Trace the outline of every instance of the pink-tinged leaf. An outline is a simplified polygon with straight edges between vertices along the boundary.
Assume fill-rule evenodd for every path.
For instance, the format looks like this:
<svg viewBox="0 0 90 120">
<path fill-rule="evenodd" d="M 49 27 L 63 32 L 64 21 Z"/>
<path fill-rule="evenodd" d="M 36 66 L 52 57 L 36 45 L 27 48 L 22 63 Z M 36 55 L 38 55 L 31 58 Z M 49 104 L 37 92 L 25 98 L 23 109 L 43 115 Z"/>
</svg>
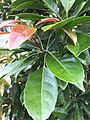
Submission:
<svg viewBox="0 0 90 120">
<path fill-rule="evenodd" d="M 77 36 L 75 32 L 69 29 L 66 29 L 62 28 L 63 31 L 70 37 L 74 44 L 75 46 L 77 42 Z"/>
<path fill-rule="evenodd" d="M 17 25 L 19 24 L 15 25 L 16 26 L 12 28 L 9 39 L 9 49 L 11 50 L 15 48 L 20 45 L 32 36 L 36 31 L 36 29 L 32 27 L 30 27 L 26 25 Z"/>
<path fill-rule="evenodd" d="M 37 22 L 35 26 L 36 26 L 42 23 L 47 22 L 57 22 L 61 21 L 57 18 L 44 18 L 46 19 L 42 19 L 38 22 Z"/>
<path fill-rule="evenodd" d="M 20 22 L 20 20 L 6 20 L 8 21 L 3 21 L 0 25 L 0 29 L 4 28 L 5 27 L 13 25 L 18 22 Z"/>
</svg>

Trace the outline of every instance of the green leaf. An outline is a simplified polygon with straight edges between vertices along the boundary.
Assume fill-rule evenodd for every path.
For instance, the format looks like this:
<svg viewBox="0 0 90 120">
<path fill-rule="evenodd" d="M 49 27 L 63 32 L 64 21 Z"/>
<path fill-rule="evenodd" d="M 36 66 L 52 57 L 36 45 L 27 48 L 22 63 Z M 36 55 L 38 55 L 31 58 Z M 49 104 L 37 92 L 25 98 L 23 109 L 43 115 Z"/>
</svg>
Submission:
<svg viewBox="0 0 90 120">
<path fill-rule="evenodd" d="M 54 1 L 55 0 L 42 0 L 48 7 L 50 10 L 58 15 L 59 9 L 57 5 Z"/>
<path fill-rule="evenodd" d="M 60 81 L 62 80 L 57 79 L 58 86 L 63 90 L 65 90 L 66 86 L 67 88 L 68 82 Z"/>
<path fill-rule="evenodd" d="M 83 33 L 79 33 L 78 32 L 77 37 L 78 42 L 77 42 L 75 47 L 71 42 L 70 44 L 70 40 L 67 46 L 68 50 L 72 53 L 75 54 L 73 55 L 77 57 L 78 56 L 84 51 L 90 47 L 90 35 Z"/>
<path fill-rule="evenodd" d="M 54 109 L 57 97 L 57 84 L 56 80 L 54 76 L 47 68 L 43 68 L 42 70 L 42 68 L 29 75 L 28 80 L 25 87 L 24 94 L 24 104 L 30 116 L 35 120 L 46 120 L 50 115 Z"/>
<path fill-rule="evenodd" d="M 26 58 L 21 60 L 18 60 L 12 63 L 10 63 L 6 66 L 0 71 L 0 78 L 6 75 L 12 75 L 19 72 L 24 69 L 26 68 L 34 62 L 31 58 L 31 56 L 30 56 Z M 30 60 L 31 60 L 31 61 L 30 62 Z"/>
<path fill-rule="evenodd" d="M 75 110 L 74 119 L 75 120 L 84 120 L 82 112 L 78 106 L 77 106 Z"/>
<path fill-rule="evenodd" d="M 46 62 L 47 67 L 48 67 L 55 76 L 61 80 L 63 80 L 63 81 L 71 83 L 77 86 L 80 90 L 85 91 L 84 87 L 83 86 L 84 75 L 84 71 L 82 66 L 78 60 L 73 56 L 70 54 L 66 54 L 62 57 L 59 56 L 61 55 L 56 56 L 56 57 L 50 53 L 50 54 L 47 55 Z"/>
<path fill-rule="evenodd" d="M 72 21 L 74 18 L 72 17 L 67 19 L 66 19 L 56 23 L 42 27 L 42 30 L 46 31 L 50 29 L 55 29 L 60 28 L 64 26 L 68 23 Z"/>
<path fill-rule="evenodd" d="M 84 1 L 80 3 L 75 12 L 75 16 L 77 16 L 82 10 L 87 2 L 88 1 Z"/>
<path fill-rule="evenodd" d="M 89 105 L 85 103 L 80 102 L 81 104 L 81 105 L 88 116 L 90 119 L 90 105 Z"/>
<path fill-rule="evenodd" d="M 90 11 L 90 0 L 87 0 L 86 3 L 80 13 L 80 15 L 88 11 Z"/>
<path fill-rule="evenodd" d="M 79 17 L 75 19 L 71 20 L 73 21 L 68 22 L 68 24 L 63 27 L 67 28 L 74 28 L 72 27 L 77 26 L 85 23 L 89 21 L 90 21 L 90 16 L 83 16 Z"/>
<path fill-rule="evenodd" d="M 65 120 L 66 116 L 67 118 L 68 113 L 65 112 L 64 109 L 60 108 L 61 107 L 56 107 L 53 113 L 51 113 L 55 116 L 53 117 L 57 117 L 62 120 Z"/>
<path fill-rule="evenodd" d="M 20 14 L 10 15 L 8 16 L 17 16 L 23 19 L 30 20 L 39 20 L 45 18 L 46 18 L 46 16 L 42 16 L 37 14 L 31 13 L 18 13 Z"/>
<path fill-rule="evenodd" d="M 36 1 L 26 1 L 28 2 L 21 3 L 21 4 L 17 6 L 13 9 L 11 10 L 18 10 L 27 9 L 25 8 L 30 9 L 40 9 L 38 10 L 43 9 L 44 6 L 43 5 L 41 2 L 37 2 L 37 3 L 36 5 Z"/>
<path fill-rule="evenodd" d="M 10 7 L 12 8 L 12 9 L 25 2 L 32 1 L 32 0 L 16 0 L 16 1 L 12 3 Z M 36 0 L 33 0 L 34 1 Z"/>
<path fill-rule="evenodd" d="M 70 10 L 73 5 L 75 1 L 76 0 L 60 0 L 67 14 L 69 10 Z"/>
</svg>

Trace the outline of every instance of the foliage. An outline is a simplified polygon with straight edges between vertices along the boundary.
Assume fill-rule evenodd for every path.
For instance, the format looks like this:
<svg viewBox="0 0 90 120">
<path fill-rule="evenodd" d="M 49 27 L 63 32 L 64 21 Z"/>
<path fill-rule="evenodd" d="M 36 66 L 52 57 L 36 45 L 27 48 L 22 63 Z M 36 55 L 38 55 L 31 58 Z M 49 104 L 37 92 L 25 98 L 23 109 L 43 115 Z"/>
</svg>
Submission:
<svg viewBox="0 0 90 120">
<path fill-rule="evenodd" d="M 90 90 L 90 55 L 90 37 L 89 33 L 90 27 L 90 18 L 89 14 L 90 10 L 90 1 L 74 0 L 13 0 L 8 0 L 1 4 L 2 19 L 4 19 L 0 25 L 0 34 L 1 38 L 0 39 L 2 44 L 0 46 L 0 81 L 0 114 L 4 115 L 4 118 L 8 116 L 10 120 L 12 120 L 12 118 L 22 120 L 47 120 L 58 120 L 56 119 L 65 120 L 90 120 L 90 96 L 89 98 Z M 3 7 L 6 5 L 7 9 Z M 7 35 L 6 40 L 4 37 Z"/>
</svg>

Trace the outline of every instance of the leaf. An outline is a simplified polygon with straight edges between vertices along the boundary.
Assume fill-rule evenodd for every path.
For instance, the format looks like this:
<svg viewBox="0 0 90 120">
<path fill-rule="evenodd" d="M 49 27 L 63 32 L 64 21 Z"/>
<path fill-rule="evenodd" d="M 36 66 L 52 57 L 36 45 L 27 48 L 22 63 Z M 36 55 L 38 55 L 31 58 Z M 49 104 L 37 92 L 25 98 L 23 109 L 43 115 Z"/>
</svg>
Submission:
<svg viewBox="0 0 90 120">
<path fill-rule="evenodd" d="M 11 26 L 11 25 L 16 23 L 21 21 L 19 20 L 6 20 L 8 21 L 3 21 L 0 25 L 0 29 L 1 29 L 7 26 Z"/>
<path fill-rule="evenodd" d="M 90 11 L 90 0 L 87 0 L 86 3 L 80 13 L 80 15 L 86 13 L 84 12 Z"/>
<path fill-rule="evenodd" d="M 57 117 L 62 120 L 65 120 L 68 115 L 68 113 L 67 113 L 62 109 L 60 107 L 56 107 L 53 113 L 51 113 L 55 116 L 53 117 Z"/>
<path fill-rule="evenodd" d="M 79 5 L 75 11 L 75 16 L 77 16 L 80 12 L 81 14 L 82 9 L 83 9 L 87 2 L 88 1 L 82 1 Z"/>
<path fill-rule="evenodd" d="M 58 86 L 63 90 L 65 90 L 66 86 L 67 88 L 68 82 L 65 82 L 59 79 L 57 79 Z"/>
<path fill-rule="evenodd" d="M 26 25 L 16 25 L 16 26 L 12 28 L 9 39 L 9 49 L 11 50 L 15 48 L 20 45 L 32 36 L 36 31 L 36 29 L 32 27 L 30 27 Z"/>
<path fill-rule="evenodd" d="M 22 3 L 18 5 L 13 9 L 11 10 L 22 10 L 27 8 L 28 9 L 40 9 L 40 10 L 44 8 L 42 7 L 44 7 L 42 3 L 38 1 L 36 5 L 36 1 L 27 1 L 23 3 L 22 1 Z"/>
<path fill-rule="evenodd" d="M 42 30 L 46 31 L 50 29 L 54 29 L 61 28 L 67 24 L 67 23 L 71 22 L 74 18 L 72 17 L 67 19 L 66 19 L 56 23 L 42 27 Z"/>
<path fill-rule="evenodd" d="M 88 116 L 90 119 L 90 106 L 84 103 L 80 102 L 81 104 L 81 105 Z"/>
<path fill-rule="evenodd" d="M 11 84 L 11 78 L 8 76 L 3 77 L 5 78 L 0 79 L 0 82 L 4 84 L 5 85 L 6 85 L 10 86 Z"/>
<path fill-rule="evenodd" d="M 43 68 L 42 70 L 42 68 L 29 75 L 28 80 L 25 87 L 24 94 L 24 104 L 30 116 L 35 120 L 45 120 L 49 117 L 51 113 L 54 109 L 57 97 L 57 84 L 56 80 L 54 76 L 47 68 Z"/>
<path fill-rule="evenodd" d="M 66 12 L 67 14 L 68 12 L 71 8 L 73 5 L 75 1 L 76 0 L 60 0 L 60 1 L 62 4 Z"/>
<path fill-rule="evenodd" d="M 12 9 L 15 8 L 17 6 L 25 2 L 32 1 L 32 0 L 15 0 L 16 1 L 11 4 L 11 6 L 10 6 Z M 33 1 L 35 1 L 33 0 Z"/>
<path fill-rule="evenodd" d="M 83 52 L 90 47 L 90 35 L 83 33 L 78 33 L 77 36 L 78 42 L 76 44 L 76 46 L 75 46 L 69 42 L 67 46 L 68 50 L 72 53 L 75 54 L 73 55 L 77 57 L 78 56 Z"/>
<path fill-rule="evenodd" d="M 74 44 L 75 46 L 77 42 L 77 36 L 75 32 L 69 29 L 66 29 L 62 28 L 62 31 L 63 29 L 65 33 L 70 37 Z"/>
<path fill-rule="evenodd" d="M 75 110 L 74 119 L 75 120 L 84 120 L 82 111 L 81 110 L 78 106 L 77 106 Z"/>
<path fill-rule="evenodd" d="M 67 22 L 69 23 L 65 25 L 64 28 L 74 28 L 72 27 L 77 26 L 85 23 L 89 21 L 90 21 L 90 16 L 82 16 L 77 18 L 72 20 L 73 21 Z"/>
<path fill-rule="evenodd" d="M 4 85 L 1 81 L 0 83 L 0 96 L 3 96 L 4 92 Z"/>
<path fill-rule="evenodd" d="M 35 26 L 39 25 L 40 24 L 46 22 L 44 23 L 49 22 L 58 22 L 60 20 L 57 18 L 44 18 L 46 19 L 41 19 L 40 21 L 35 24 Z"/>
<path fill-rule="evenodd" d="M 64 82 L 68 82 L 77 86 L 80 90 L 85 91 L 84 87 L 83 86 L 84 75 L 84 71 L 82 66 L 76 58 L 70 54 L 66 54 L 62 57 L 60 57 L 60 55 L 56 57 L 50 53 L 50 54 L 47 55 L 46 62 L 47 67 L 48 67 L 55 76 L 61 80 L 66 81 Z"/>
<path fill-rule="evenodd" d="M 59 9 L 57 5 L 54 1 L 55 0 L 42 0 L 47 6 L 50 10 L 58 15 Z"/>
<path fill-rule="evenodd" d="M 28 56 L 27 58 L 20 60 L 18 60 L 12 63 L 10 63 L 6 66 L 0 71 L 0 78 L 6 75 L 10 76 L 11 75 L 15 74 L 26 68 L 34 62 L 34 61 L 31 56 Z"/>
<path fill-rule="evenodd" d="M 10 15 L 8 16 L 17 16 L 23 19 L 30 20 L 39 20 L 45 18 L 46 18 L 46 16 L 42 16 L 34 13 L 18 13 L 20 14 Z"/>
</svg>

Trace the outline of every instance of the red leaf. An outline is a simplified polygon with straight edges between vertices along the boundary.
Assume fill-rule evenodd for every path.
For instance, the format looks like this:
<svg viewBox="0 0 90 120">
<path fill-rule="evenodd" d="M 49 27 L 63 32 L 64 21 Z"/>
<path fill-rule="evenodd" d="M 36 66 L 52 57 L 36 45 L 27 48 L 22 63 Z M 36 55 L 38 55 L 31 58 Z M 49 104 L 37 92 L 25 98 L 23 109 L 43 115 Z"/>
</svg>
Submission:
<svg viewBox="0 0 90 120">
<path fill-rule="evenodd" d="M 20 20 L 10 20 L 6 21 L 3 21 L 0 25 L 0 29 L 4 28 L 4 27 L 13 25 L 18 22 L 20 22 Z"/>
<path fill-rule="evenodd" d="M 47 22 L 56 22 L 61 21 L 57 18 L 44 18 L 46 19 L 42 19 L 38 22 L 37 22 L 35 26 L 36 26 L 42 23 Z"/>
<path fill-rule="evenodd" d="M 11 50 L 15 48 L 20 45 L 32 36 L 36 31 L 36 29 L 32 27 L 26 26 L 28 25 L 17 25 L 19 24 L 15 25 L 15 27 L 13 27 L 10 34 L 9 43 L 9 49 Z"/>
</svg>

